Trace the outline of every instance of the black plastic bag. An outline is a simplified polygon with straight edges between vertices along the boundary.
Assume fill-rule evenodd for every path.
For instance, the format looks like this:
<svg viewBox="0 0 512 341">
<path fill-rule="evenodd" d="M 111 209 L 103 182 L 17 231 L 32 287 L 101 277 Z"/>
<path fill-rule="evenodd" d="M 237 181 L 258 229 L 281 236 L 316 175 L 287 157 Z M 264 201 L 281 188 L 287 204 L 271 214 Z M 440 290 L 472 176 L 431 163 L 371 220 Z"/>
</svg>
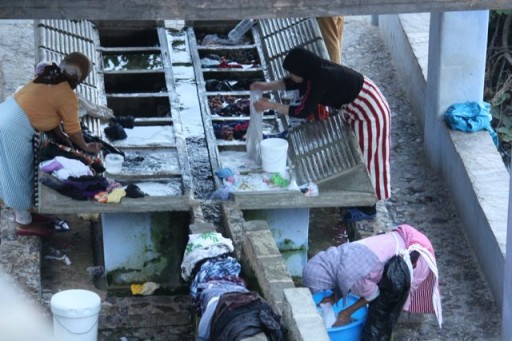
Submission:
<svg viewBox="0 0 512 341">
<path fill-rule="evenodd" d="M 398 256 L 393 256 L 385 265 L 382 279 L 378 284 L 380 293 L 378 297 L 370 303 L 366 320 L 363 330 L 362 340 L 367 341 L 387 341 L 391 339 L 393 328 L 397 321 L 407 299 L 411 283 L 411 277 L 409 269 L 402 257 Z"/>
</svg>

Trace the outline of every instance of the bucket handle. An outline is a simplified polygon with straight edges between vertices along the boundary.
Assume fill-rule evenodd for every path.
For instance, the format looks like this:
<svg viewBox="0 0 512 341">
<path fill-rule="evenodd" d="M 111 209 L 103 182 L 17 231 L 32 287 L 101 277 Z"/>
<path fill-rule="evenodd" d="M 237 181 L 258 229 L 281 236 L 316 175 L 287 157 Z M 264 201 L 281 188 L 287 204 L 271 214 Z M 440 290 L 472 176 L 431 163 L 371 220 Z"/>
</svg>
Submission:
<svg viewBox="0 0 512 341">
<path fill-rule="evenodd" d="M 55 320 L 57 321 L 59 325 L 71 334 L 79 335 L 83 335 L 89 333 L 92 329 L 98 325 L 98 319 L 96 319 L 96 321 L 87 331 L 83 332 L 74 332 L 70 330 L 65 326 L 60 321 L 58 316 L 55 316 Z"/>
</svg>

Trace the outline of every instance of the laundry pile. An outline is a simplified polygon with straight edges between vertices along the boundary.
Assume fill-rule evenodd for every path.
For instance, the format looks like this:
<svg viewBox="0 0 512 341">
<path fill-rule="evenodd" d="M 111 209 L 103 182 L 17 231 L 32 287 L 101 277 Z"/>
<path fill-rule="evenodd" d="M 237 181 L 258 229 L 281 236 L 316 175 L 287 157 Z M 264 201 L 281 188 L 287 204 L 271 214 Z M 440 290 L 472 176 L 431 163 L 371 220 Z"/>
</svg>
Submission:
<svg viewBox="0 0 512 341">
<path fill-rule="evenodd" d="M 237 98 L 233 96 L 225 96 L 219 95 L 217 96 L 212 96 L 208 97 L 208 102 L 210 109 L 212 115 L 216 115 L 224 117 L 246 117 L 250 115 L 250 100 L 247 98 Z"/>
<path fill-rule="evenodd" d="M 137 198 L 145 195 L 138 186 L 131 184 L 125 188 L 122 184 L 108 179 L 100 175 L 105 169 L 100 159 L 91 157 L 85 154 L 67 147 L 48 141 L 41 146 L 39 150 L 39 160 L 40 182 L 45 185 L 55 190 L 61 194 L 76 200 L 94 200 L 101 203 L 119 203 L 124 196 L 133 198 Z"/>
<path fill-rule="evenodd" d="M 275 314 L 269 304 L 255 292 L 248 290 L 244 279 L 240 277 L 241 265 L 236 259 L 229 255 L 234 251 L 232 241 L 215 232 L 206 232 L 199 234 L 191 234 L 186 247 L 181 268 L 183 279 L 190 281 L 190 293 L 193 304 L 201 318 L 198 327 L 197 340 L 203 341 L 212 340 L 237 340 L 263 333 L 271 340 L 284 340 L 284 329 L 280 321 L 279 316 Z"/>
<path fill-rule="evenodd" d="M 201 38 L 202 34 L 197 34 L 198 38 L 198 41 L 201 41 L 201 45 L 206 46 L 215 46 L 224 45 L 228 46 L 237 45 L 247 45 L 251 44 L 251 40 L 246 36 L 242 37 L 242 39 L 237 41 L 230 40 L 227 36 L 223 35 L 213 34 L 207 34 L 202 37 Z"/>
<path fill-rule="evenodd" d="M 240 140 L 242 141 L 246 139 L 247 131 L 249 127 L 249 120 L 236 120 L 234 121 L 215 121 L 212 123 L 215 136 L 218 139 L 222 139 L 227 141 Z M 262 125 L 263 139 L 268 138 L 286 138 L 288 134 L 288 129 L 280 132 L 276 123 L 268 120 L 263 120 Z M 270 110 L 264 114 L 272 115 L 275 113 Z"/>
<path fill-rule="evenodd" d="M 218 139 L 222 139 L 227 141 L 240 140 L 245 140 L 246 135 L 249 125 L 249 121 L 226 121 L 220 122 L 221 121 L 212 123 L 215 136 Z"/>
<path fill-rule="evenodd" d="M 205 81 L 205 86 L 206 90 L 210 92 L 231 91 L 240 91 L 249 90 L 251 84 L 256 81 L 260 81 L 260 79 L 253 79 L 231 80 L 226 80 L 210 79 Z"/>
<path fill-rule="evenodd" d="M 228 58 L 224 56 L 220 56 L 211 54 L 201 59 L 201 66 L 204 68 L 218 68 L 233 69 L 231 68 L 240 69 L 244 69 L 255 68 L 260 67 L 260 61 L 252 56 L 242 56 L 239 58 Z"/>
</svg>

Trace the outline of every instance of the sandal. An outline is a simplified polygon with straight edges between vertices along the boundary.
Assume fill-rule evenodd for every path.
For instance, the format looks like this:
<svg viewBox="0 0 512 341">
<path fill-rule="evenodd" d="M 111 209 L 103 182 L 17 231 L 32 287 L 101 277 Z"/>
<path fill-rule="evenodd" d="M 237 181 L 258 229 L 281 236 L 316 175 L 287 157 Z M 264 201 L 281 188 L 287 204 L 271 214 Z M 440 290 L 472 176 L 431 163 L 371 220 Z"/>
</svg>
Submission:
<svg viewBox="0 0 512 341">
<path fill-rule="evenodd" d="M 16 234 L 19 236 L 38 236 L 44 238 L 50 237 L 53 233 L 53 229 L 47 228 L 41 226 L 27 225 L 19 225 L 19 223 L 16 227 Z"/>
<path fill-rule="evenodd" d="M 62 219 L 58 218 L 53 218 L 52 221 L 53 226 L 55 230 L 61 232 L 65 232 L 70 231 L 70 228 L 66 221 Z"/>
<path fill-rule="evenodd" d="M 356 208 L 351 208 L 344 214 L 342 218 L 344 222 L 356 222 L 366 220 L 373 220 L 376 216 L 377 212 L 376 211 L 376 207 L 374 206 L 370 208 L 364 208 L 360 207 Z"/>
</svg>

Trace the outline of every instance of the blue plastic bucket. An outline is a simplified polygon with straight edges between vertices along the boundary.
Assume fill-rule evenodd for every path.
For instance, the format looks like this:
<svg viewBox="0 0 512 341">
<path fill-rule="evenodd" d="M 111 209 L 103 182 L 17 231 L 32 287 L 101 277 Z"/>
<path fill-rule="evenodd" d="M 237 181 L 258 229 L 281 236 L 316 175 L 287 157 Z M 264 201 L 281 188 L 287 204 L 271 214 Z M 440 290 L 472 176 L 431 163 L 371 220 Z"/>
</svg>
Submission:
<svg viewBox="0 0 512 341">
<path fill-rule="evenodd" d="M 363 326 L 367 315 L 367 307 L 365 306 L 356 311 L 351 317 L 353 322 L 343 326 L 330 328 L 326 329 L 331 341 L 355 341 L 360 340 Z M 332 307 L 336 315 L 342 310 L 356 302 L 359 298 L 353 295 L 348 295 L 346 298 L 342 298 Z M 314 294 L 313 297 L 315 304 L 318 304 L 323 298 L 332 294 L 332 291 L 328 290 Z"/>
</svg>

